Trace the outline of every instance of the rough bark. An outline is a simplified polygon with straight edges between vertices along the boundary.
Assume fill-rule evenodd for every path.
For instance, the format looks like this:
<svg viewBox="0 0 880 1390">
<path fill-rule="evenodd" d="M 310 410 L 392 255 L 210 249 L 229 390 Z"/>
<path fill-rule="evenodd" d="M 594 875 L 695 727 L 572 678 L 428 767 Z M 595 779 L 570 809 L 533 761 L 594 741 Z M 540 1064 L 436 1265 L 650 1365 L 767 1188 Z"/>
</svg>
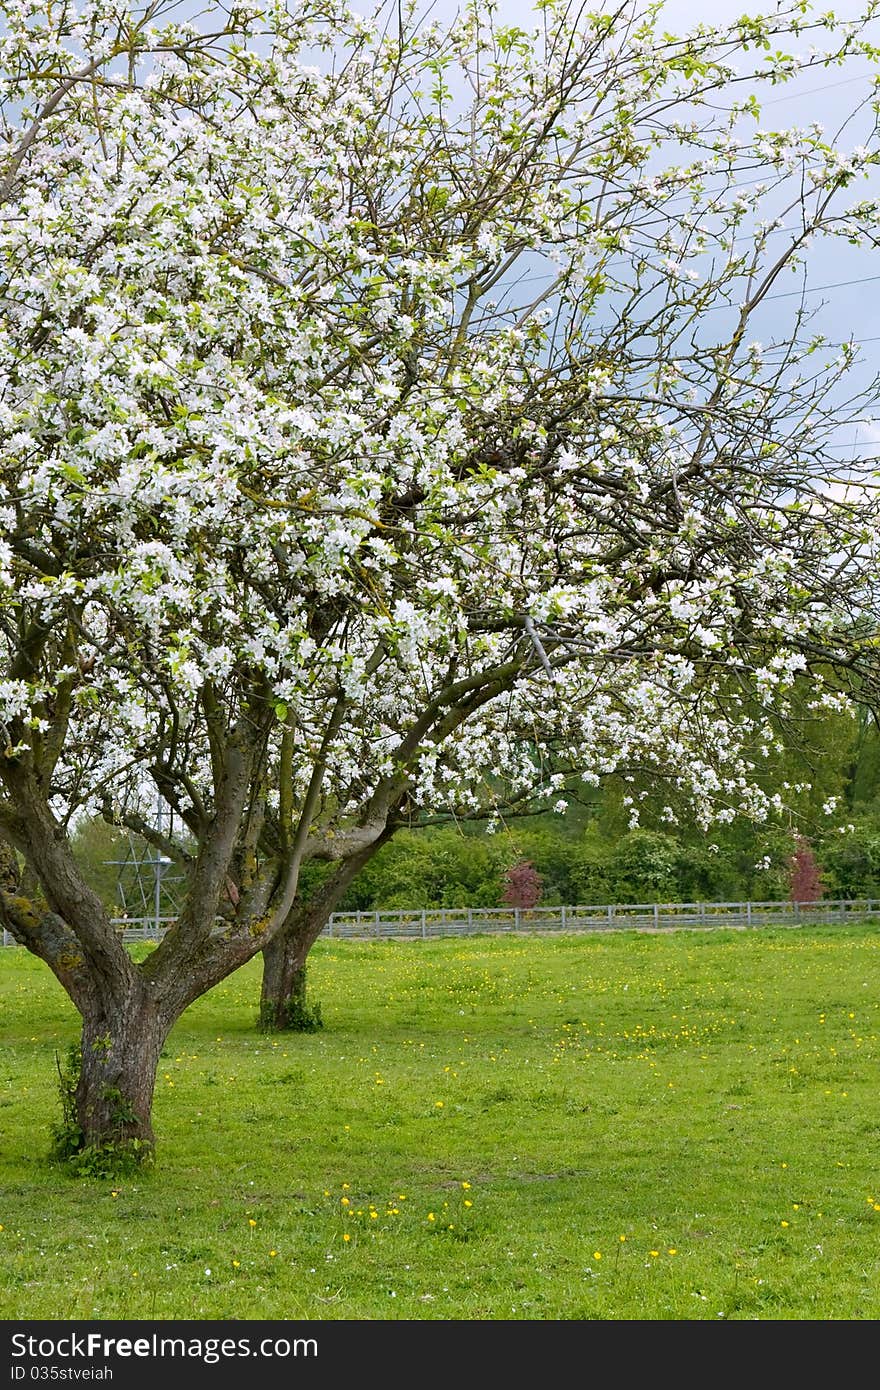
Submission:
<svg viewBox="0 0 880 1390">
<path fill-rule="evenodd" d="M 283 926 L 264 947 L 259 1026 L 264 1031 L 279 1031 L 320 1026 L 320 1010 L 309 1005 L 306 996 L 306 963 L 309 952 L 323 930 L 331 913 L 358 872 L 391 836 L 395 828 L 392 823 L 357 853 L 341 863 L 310 899 L 296 906 L 289 914 Z"/>
<path fill-rule="evenodd" d="M 321 1025 L 319 1009 L 310 1007 L 307 1000 L 305 958 L 307 951 L 300 933 L 280 934 L 263 949 L 264 962 L 260 1006 L 259 1024 L 262 1031 L 308 1031 Z"/>
<path fill-rule="evenodd" d="M 152 1104 L 159 1057 L 170 1025 L 160 1014 L 153 1000 L 138 984 L 125 1000 L 103 1000 L 98 993 L 84 1008 L 78 1074 L 68 1079 L 76 1084 L 72 1092 L 71 1150 L 141 1160 L 151 1154 L 155 1143 L 151 1119 Z"/>
<path fill-rule="evenodd" d="M 17 941 L 45 961 L 77 1007 L 82 1021 L 80 1042 L 59 1065 L 62 1105 L 62 1120 L 54 1126 L 57 1153 L 66 1158 L 76 1158 L 92 1170 L 117 1165 L 122 1161 L 149 1158 L 154 1146 L 151 1111 L 159 1054 L 176 1015 L 161 1011 L 147 983 L 134 968 L 121 984 L 118 970 L 100 971 L 85 959 L 81 944 L 65 922 L 45 904 L 16 892 L 7 848 L 0 847 L 0 921 Z"/>
</svg>

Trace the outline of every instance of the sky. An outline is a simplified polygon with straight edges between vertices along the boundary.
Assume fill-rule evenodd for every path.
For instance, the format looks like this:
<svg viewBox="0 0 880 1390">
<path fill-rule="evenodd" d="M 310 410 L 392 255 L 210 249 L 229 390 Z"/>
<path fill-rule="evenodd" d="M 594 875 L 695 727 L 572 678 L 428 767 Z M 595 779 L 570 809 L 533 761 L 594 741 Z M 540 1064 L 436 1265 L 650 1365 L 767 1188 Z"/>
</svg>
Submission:
<svg viewBox="0 0 880 1390">
<path fill-rule="evenodd" d="M 880 250 L 871 247 L 858 250 L 836 243 L 824 245 L 817 243 L 811 257 L 808 303 L 816 310 L 815 327 L 838 342 L 852 336 L 861 346 L 864 379 L 880 374 Z M 830 137 L 841 129 L 855 106 L 870 90 L 871 65 L 867 61 L 848 67 L 845 77 L 838 69 L 808 71 L 776 91 L 767 90 L 767 99 L 762 101 L 760 128 L 766 130 L 820 122 Z M 746 13 L 772 13 L 776 5 L 738 0 L 714 0 L 710 7 L 683 0 L 668 0 L 662 11 L 662 27 L 673 33 L 685 32 L 703 23 L 721 25 Z M 880 402 L 878 398 L 875 424 L 869 416 L 857 429 L 847 425 L 836 444 L 841 460 L 880 453 Z M 783 300 L 784 286 L 755 320 L 755 336 L 768 341 L 795 299 Z M 536 16 L 530 0 L 498 0 L 497 20 L 530 29 Z M 843 19 L 855 18 L 862 7 L 854 0 L 830 1 L 814 6 L 818 14 L 830 10 Z M 430 5 L 432 17 L 453 19 L 457 8 L 455 0 L 436 0 Z M 850 128 L 840 137 L 847 147 L 860 144 L 858 129 Z M 609 0 L 597 0 L 589 8 L 618 8 Z M 880 47 L 880 17 L 872 25 L 874 39 Z M 867 197 L 873 185 L 866 183 L 858 190 L 858 197 Z M 806 54 L 811 39 L 803 39 L 799 49 Z M 872 188 L 880 196 L 880 174 Z"/>
<path fill-rule="evenodd" d="M 864 358 L 863 375 L 866 379 L 880 372 L 880 249 L 855 250 L 836 243 L 825 245 L 817 242 L 811 261 L 808 302 L 816 309 L 815 327 L 838 342 L 852 336 L 860 344 Z M 870 68 L 867 62 L 861 64 L 861 76 L 848 72 L 811 70 L 781 89 L 769 90 L 762 104 L 761 126 L 766 129 L 820 122 L 830 135 L 838 130 L 854 106 L 870 89 Z M 662 11 L 662 28 L 681 33 L 706 22 L 717 26 L 751 11 L 773 13 L 775 0 L 713 0 L 711 7 L 688 0 L 667 0 Z M 869 420 L 855 429 L 849 425 L 837 445 L 841 456 L 880 453 L 880 399 L 876 412 L 877 424 Z M 791 299 L 781 298 L 788 286 L 783 286 L 755 320 L 754 335 L 767 342 L 796 301 L 793 281 Z M 532 0 L 497 0 L 496 21 L 531 28 L 539 19 Z M 453 21 L 458 7 L 457 0 L 420 0 L 420 10 L 442 21 Z M 858 0 L 819 0 L 814 9 L 820 13 L 830 9 L 843 18 L 854 18 L 860 11 Z M 205 7 L 203 0 L 181 0 L 175 11 L 179 17 L 197 16 Z M 617 9 L 621 0 L 588 0 L 587 9 Z M 373 0 L 354 0 L 354 6 L 368 13 L 373 7 Z M 856 130 L 845 133 L 845 144 L 860 144 Z M 876 41 L 880 48 L 880 18 L 873 23 Z M 858 196 L 866 196 L 870 187 L 864 184 Z M 811 40 L 805 37 L 801 46 L 805 52 Z M 880 174 L 874 189 L 880 196 Z"/>
<path fill-rule="evenodd" d="M 816 324 L 839 341 L 851 335 L 861 346 L 866 378 L 880 373 L 880 250 L 872 247 L 857 249 L 835 243 L 817 247 L 812 259 L 809 303 L 817 309 Z M 863 61 L 843 77 L 838 70 L 808 72 L 762 103 L 762 128 L 769 129 L 820 121 L 830 136 L 841 128 L 858 102 L 870 91 L 871 64 Z M 671 28 L 687 29 L 708 18 L 715 25 L 749 12 L 772 13 L 773 5 L 744 3 L 740 0 L 713 0 L 710 11 L 687 0 L 671 0 L 663 9 Z M 869 416 L 855 430 L 849 425 L 839 436 L 836 446 L 841 461 L 880 454 L 880 399 L 876 411 L 877 423 Z M 843 19 L 857 17 L 862 6 L 850 0 L 837 4 L 832 2 L 815 6 L 820 13 L 830 9 Z M 880 178 L 865 186 L 858 196 L 880 193 Z M 841 140 L 851 147 L 859 143 L 857 131 L 846 131 Z M 771 322 L 775 308 L 783 307 L 778 299 L 767 307 L 767 323 Z M 880 19 L 872 23 L 873 38 L 880 45 Z M 864 78 L 852 75 L 861 68 Z"/>
</svg>

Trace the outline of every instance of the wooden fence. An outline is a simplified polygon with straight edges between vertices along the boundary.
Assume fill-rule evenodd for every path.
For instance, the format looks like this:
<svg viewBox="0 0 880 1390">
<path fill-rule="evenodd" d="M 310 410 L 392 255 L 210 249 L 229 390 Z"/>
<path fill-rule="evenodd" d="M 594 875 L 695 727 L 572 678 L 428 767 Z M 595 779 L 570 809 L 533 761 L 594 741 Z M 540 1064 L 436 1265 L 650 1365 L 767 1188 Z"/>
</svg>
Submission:
<svg viewBox="0 0 880 1390">
<path fill-rule="evenodd" d="M 534 934 L 596 932 L 623 930 L 652 931 L 789 927 L 842 924 L 880 917 L 880 899 L 824 900 L 809 903 L 775 902 L 713 902 L 709 903 L 578 905 L 531 908 L 454 908 L 415 910 L 338 912 L 331 915 L 323 934 L 330 938 L 429 938 L 483 934 L 524 933 Z M 126 942 L 159 939 L 173 918 L 115 918 L 115 924 Z M 3 946 L 15 945 L 13 938 L 4 930 Z"/>
<path fill-rule="evenodd" d="M 341 912 L 332 914 L 324 933 L 331 937 L 429 937 L 518 932 L 532 933 L 593 932 L 621 930 L 658 931 L 682 929 L 733 928 L 738 929 L 813 924 L 836 924 L 880 916 L 880 900 L 862 899 L 811 903 L 773 902 L 723 902 L 578 905 L 526 909 L 504 908 Z"/>
</svg>

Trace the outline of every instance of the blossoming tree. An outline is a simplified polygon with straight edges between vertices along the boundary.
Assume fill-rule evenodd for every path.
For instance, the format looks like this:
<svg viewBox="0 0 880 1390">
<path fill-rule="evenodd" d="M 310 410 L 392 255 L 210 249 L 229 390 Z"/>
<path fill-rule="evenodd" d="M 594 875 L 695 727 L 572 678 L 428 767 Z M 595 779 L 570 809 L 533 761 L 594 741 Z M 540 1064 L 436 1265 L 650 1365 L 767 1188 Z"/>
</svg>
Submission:
<svg viewBox="0 0 880 1390">
<path fill-rule="evenodd" d="M 565 780 L 638 770 L 711 817 L 771 812 L 759 772 L 799 672 L 811 671 L 818 701 L 826 673 L 864 659 L 839 634 L 864 599 L 874 519 L 866 497 L 827 490 L 829 437 L 863 400 L 836 392 L 856 353 L 817 337 L 801 300 L 764 351 L 749 323 L 815 240 L 876 235 L 879 208 L 859 181 L 878 159 L 870 119 L 855 150 L 833 149 L 818 128 L 756 132 L 749 64 L 775 85 L 807 67 L 873 61 L 861 27 L 792 10 L 674 39 L 651 12 L 590 13 L 545 0 L 527 34 L 477 0 L 446 28 L 403 7 L 364 20 L 331 0 L 202 12 L 198 26 L 112 0 L 71 8 L 2 0 L 3 152 L 0 168 L 0 642 L 0 827 L 40 886 L 24 894 L 8 855 L 0 884 L 3 925 L 54 972 L 83 1018 L 69 1148 L 150 1153 L 154 1072 L 167 1033 L 190 1002 L 262 951 L 264 1019 L 282 1019 L 294 973 L 343 889 L 400 822 L 438 811 L 473 815 L 499 795 L 559 805 Z M 98 806 L 184 866 L 187 884 L 180 918 L 145 961 L 135 964 L 72 858 L 67 828 L 77 809 Z M 156 831 L 144 809 L 158 793 L 187 832 L 186 843 Z M 307 898 L 299 874 L 310 860 L 326 866 Z"/>
</svg>

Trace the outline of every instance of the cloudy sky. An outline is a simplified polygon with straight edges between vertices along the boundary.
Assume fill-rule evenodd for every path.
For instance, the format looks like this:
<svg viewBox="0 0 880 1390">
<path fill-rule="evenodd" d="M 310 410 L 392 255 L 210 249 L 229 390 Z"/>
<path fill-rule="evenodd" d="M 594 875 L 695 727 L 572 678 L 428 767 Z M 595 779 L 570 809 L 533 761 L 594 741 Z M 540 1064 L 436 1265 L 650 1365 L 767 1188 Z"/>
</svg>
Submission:
<svg viewBox="0 0 880 1390">
<path fill-rule="evenodd" d="M 851 336 L 860 344 L 864 359 L 863 380 L 880 373 L 880 249 L 855 249 L 836 243 L 815 245 L 808 278 L 808 303 L 817 311 L 813 326 L 838 342 Z M 850 114 L 871 91 L 871 70 L 867 60 L 842 69 L 812 69 L 782 88 L 767 88 L 761 99 L 761 128 L 770 129 L 820 122 L 833 140 Z M 776 6 L 766 0 L 713 0 L 711 7 L 688 0 L 667 0 L 662 13 L 662 29 L 683 33 L 702 23 L 722 24 L 749 12 L 772 13 Z M 796 305 L 801 281 L 792 279 L 790 298 L 786 284 L 762 307 L 753 334 L 767 343 Z M 868 420 L 856 429 L 849 425 L 839 438 L 840 457 L 880 453 L 880 426 Z M 496 22 L 516 24 L 528 30 L 539 21 L 531 0 L 497 0 Z M 420 0 L 420 12 L 451 22 L 459 7 L 455 0 Z M 859 0 L 823 0 L 814 7 L 818 14 L 831 9 L 842 18 L 855 18 L 860 10 Z M 858 126 L 845 128 L 840 141 L 849 148 L 862 143 Z M 200 0 L 181 0 L 176 13 L 197 15 L 204 8 Z M 586 9 L 619 9 L 619 0 L 589 0 Z M 373 8 L 372 0 L 353 0 L 355 7 L 367 13 Z M 871 185 L 863 184 L 853 196 L 866 197 L 871 191 Z M 873 21 L 873 37 L 880 48 L 880 22 Z M 813 36 L 804 36 L 798 45 L 805 54 Z M 880 196 L 880 173 L 872 190 Z M 880 398 L 875 413 L 880 422 Z"/>
<path fill-rule="evenodd" d="M 837 242 L 816 246 L 811 257 L 808 302 L 816 311 L 815 328 L 838 342 L 852 336 L 860 345 L 864 360 L 863 379 L 880 373 L 880 249 L 852 249 Z M 819 122 L 824 128 L 828 139 L 851 149 L 862 142 L 858 124 L 846 124 L 853 111 L 871 93 L 871 65 L 864 61 L 850 64 L 844 72 L 838 68 L 809 70 L 783 87 L 758 93 L 761 104 L 760 128 L 768 130 Z M 663 9 L 662 28 L 680 34 L 707 22 L 719 26 L 746 13 L 773 14 L 776 5 L 745 0 L 713 0 L 711 7 L 682 0 L 669 0 Z M 880 426 L 867 419 L 858 429 L 848 425 L 838 441 L 841 460 L 859 455 L 880 453 Z M 785 316 L 785 310 L 794 308 L 800 284 L 799 278 L 788 299 L 783 297 L 786 287 L 763 307 L 761 319 L 755 318 L 755 335 L 768 341 Z M 531 0 L 498 0 L 497 19 L 529 29 L 535 20 Z M 816 4 L 816 14 L 830 10 L 843 19 L 857 18 L 861 7 L 856 0 Z M 452 18 L 456 10 L 455 0 L 435 0 L 430 6 L 432 17 Z M 854 189 L 854 199 L 880 193 L 880 174 L 876 180 Z M 806 53 L 815 36 L 805 37 L 790 49 Z M 612 0 L 598 0 L 586 8 L 619 8 Z M 880 20 L 875 20 L 870 33 L 880 47 Z M 875 412 L 880 422 L 880 398 Z"/>
</svg>

